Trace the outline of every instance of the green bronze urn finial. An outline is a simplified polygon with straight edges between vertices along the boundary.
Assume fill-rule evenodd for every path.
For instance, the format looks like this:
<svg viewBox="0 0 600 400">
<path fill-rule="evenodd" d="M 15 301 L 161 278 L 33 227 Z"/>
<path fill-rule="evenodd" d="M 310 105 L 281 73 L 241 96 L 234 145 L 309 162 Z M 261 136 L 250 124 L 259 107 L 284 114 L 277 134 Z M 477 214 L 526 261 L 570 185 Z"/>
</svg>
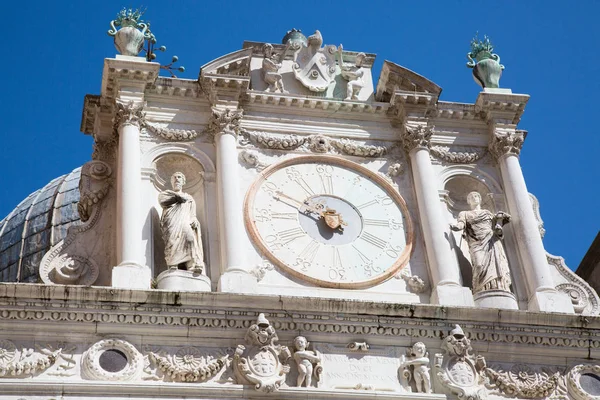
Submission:
<svg viewBox="0 0 600 400">
<path fill-rule="evenodd" d="M 145 40 L 149 40 L 153 38 L 150 28 L 150 24 L 140 19 L 146 10 L 134 9 L 136 10 L 123 8 L 117 15 L 117 17 L 110 23 L 111 27 L 107 34 L 114 37 L 114 44 L 120 54 L 130 56 L 137 56 L 143 48 Z"/>
<path fill-rule="evenodd" d="M 486 34 L 483 41 L 478 39 L 477 35 L 471 42 L 471 51 L 466 55 L 469 60 L 467 64 L 468 68 L 473 68 L 473 77 L 478 84 L 484 88 L 499 88 L 499 80 L 504 69 L 504 65 L 500 64 L 500 57 L 496 54 L 493 53 L 493 46 Z"/>
</svg>

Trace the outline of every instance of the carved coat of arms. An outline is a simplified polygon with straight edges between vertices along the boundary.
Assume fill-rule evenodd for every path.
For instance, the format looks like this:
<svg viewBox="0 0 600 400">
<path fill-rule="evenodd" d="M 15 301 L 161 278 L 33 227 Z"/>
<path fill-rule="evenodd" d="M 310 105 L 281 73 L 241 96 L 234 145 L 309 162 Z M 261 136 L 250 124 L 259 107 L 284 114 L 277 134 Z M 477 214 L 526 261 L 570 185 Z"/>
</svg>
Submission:
<svg viewBox="0 0 600 400">
<path fill-rule="evenodd" d="M 306 87 L 310 90 L 316 92 L 322 92 L 326 90 L 330 84 L 334 81 L 336 73 L 336 56 L 337 46 L 333 45 L 328 45 L 322 48 L 323 40 L 321 33 L 317 30 L 315 33 L 307 38 L 308 46 L 303 46 L 295 52 L 293 69 L 295 77 Z"/>
<path fill-rule="evenodd" d="M 289 362 L 291 355 L 290 351 L 287 347 L 276 344 L 278 337 L 274 329 L 262 313 L 258 317 L 257 322 L 249 327 L 245 339 L 249 346 L 238 345 L 233 358 L 233 368 L 238 383 L 254 384 L 256 390 L 264 392 L 272 392 L 278 390 L 281 385 L 285 382 L 286 376 L 290 369 Z"/>
</svg>

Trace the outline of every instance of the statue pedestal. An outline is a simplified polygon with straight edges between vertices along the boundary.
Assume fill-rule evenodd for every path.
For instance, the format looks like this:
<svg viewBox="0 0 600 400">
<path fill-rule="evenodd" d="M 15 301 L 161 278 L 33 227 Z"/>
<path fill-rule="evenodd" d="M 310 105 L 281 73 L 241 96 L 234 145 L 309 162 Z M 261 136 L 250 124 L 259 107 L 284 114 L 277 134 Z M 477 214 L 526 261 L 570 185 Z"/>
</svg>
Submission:
<svg viewBox="0 0 600 400">
<path fill-rule="evenodd" d="M 211 291 L 211 283 L 209 278 L 205 275 L 193 271 L 174 269 L 168 269 L 157 276 L 157 289 L 176 291 L 186 291 L 209 292 Z"/>
<path fill-rule="evenodd" d="M 474 294 L 474 300 L 476 307 L 485 308 L 491 308 L 506 309 L 517 310 L 519 309 L 517 301 L 515 296 L 511 293 L 506 291 L 500 290 L 487 290 Z"/>
</svg>

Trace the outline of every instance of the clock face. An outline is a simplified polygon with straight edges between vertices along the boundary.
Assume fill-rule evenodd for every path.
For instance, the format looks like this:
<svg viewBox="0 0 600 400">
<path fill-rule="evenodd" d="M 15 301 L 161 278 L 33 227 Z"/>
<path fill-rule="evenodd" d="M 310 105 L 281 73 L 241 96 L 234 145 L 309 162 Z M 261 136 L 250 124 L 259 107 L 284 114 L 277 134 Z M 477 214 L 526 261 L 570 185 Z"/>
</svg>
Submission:
<svg viewBox="0 0 600 400">
<path fill-rule="evenodd" d="M 362 288 L 374 285 L 393 276 L 408 262 L 412 248 L 412 224 L 404 200 L 386 180 L 375 173 L 355 163 L 338 157 L 321 155 L 296 157 L 274 165 L 264 170 L 248 192 L 245 201 L 245 221 L 248 232 L 258 248 L 271 262 L 296 277 L 324 287 L 341 288 Z"/>
</svg>

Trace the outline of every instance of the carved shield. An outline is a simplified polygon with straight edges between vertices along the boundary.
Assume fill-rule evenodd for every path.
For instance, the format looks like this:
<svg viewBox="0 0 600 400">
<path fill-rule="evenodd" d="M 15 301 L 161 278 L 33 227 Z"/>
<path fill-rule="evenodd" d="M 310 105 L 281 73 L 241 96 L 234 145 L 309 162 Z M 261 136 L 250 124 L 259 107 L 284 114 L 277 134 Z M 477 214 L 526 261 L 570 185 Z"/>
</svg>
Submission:
<svg viewBox="0 0 600 400">
<path fill-rule="evenodd" d="M 279 362 L 276 353 L 271 349 L 267 347 L 262 347 L 262 348 L 251 351 L 248 357 L 249 364 L 251 372 L 260 377 L 270 377 L 279 374 Z"/>
<path fill-rule="evenodd" d="M 447 369 L 448 374 L 455 383 L 460 386 L 470 386 L 475 384 L 475 380 L 477 373 L 472 365 L 465 360 L 455 358 L 449 361 Z"/>
<path fill-rule="evenodd" d="M 343 222 L 339 214 L 333 210 L 328 210 L 324 212 L 324 218 L 327 225 L 332 229 L 336 229 L 340 227 L 343 223 Z"/>
<path fill-rule="evenodd" d="M 303 47 L 295 53 L 295 62 L 293 68 L 295 77 L 306 87 L 310 90 L 316 92 L 324 92 L 334 80 L 336 72 L 336 65 L 335 54 L 337 47 L 333 45 L 328 45 L 317 50 L 313 47 Z"/>
</svg>

